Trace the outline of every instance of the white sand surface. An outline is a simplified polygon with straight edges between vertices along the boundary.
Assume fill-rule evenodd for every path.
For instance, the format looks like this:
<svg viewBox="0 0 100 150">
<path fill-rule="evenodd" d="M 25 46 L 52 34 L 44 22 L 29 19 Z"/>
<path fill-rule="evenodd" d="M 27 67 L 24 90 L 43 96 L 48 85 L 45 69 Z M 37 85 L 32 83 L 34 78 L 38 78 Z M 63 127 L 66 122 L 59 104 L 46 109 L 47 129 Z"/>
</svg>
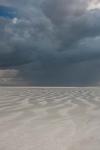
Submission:
<svg viewBox="0 0 100 150">
<path fill-rule="evenodd" d="M 0 150 L 100 150 L 100 88 L 89 88 L 91 87 L 85 88 L 25 88 L 27 87 L 20 88 L 2 87 L 0 90 Z"/>
</svg>

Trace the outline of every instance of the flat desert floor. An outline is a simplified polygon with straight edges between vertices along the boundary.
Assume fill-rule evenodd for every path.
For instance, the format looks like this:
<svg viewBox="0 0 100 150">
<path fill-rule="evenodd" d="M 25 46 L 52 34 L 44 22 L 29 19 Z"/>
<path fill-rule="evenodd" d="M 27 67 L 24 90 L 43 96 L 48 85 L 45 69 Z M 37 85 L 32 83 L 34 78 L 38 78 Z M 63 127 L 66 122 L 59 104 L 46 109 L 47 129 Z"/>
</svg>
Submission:
<svg viewBox="0 0 100 150">
<path fill-rule="evenodd" d="M 88 88 L 31 88 L 25 88 L 27 87 L 20 88 L 2 87 L 0 90 L 0 150 L 100 150 L 100 88 L 94 88 L 96 87 Z"/>
</svg>

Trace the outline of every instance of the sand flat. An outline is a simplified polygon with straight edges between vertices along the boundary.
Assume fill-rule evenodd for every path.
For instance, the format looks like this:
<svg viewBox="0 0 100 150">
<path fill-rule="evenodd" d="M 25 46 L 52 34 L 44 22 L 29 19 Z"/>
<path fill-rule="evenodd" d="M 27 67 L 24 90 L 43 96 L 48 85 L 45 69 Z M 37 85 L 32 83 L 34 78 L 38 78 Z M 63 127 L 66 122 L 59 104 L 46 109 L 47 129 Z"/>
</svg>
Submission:
<svg viewBox="0 0 100 150">
<path fill-rule="evenodd" d="M 42 87 L 38 88 L 26 87 L 1 87 L 0 90 L 0 150 L 58 150 L 100 150 L 100 88 L 93 87 L 83 88 L 54 88 L 48 88 Z"/>
</svg>

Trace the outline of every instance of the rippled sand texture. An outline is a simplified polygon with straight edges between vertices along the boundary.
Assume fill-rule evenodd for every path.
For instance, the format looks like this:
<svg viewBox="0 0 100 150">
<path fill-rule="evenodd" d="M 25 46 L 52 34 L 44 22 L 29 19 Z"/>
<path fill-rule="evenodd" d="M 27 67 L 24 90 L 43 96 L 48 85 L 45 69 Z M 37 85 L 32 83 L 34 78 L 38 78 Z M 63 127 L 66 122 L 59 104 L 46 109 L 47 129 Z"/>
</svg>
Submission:
<svg viewBox="0 0 100 150">
<path fill-rule="evenodd" d="M 0 88 L 0 150 L 100 150 L 100 88 Z"/>
</svg>

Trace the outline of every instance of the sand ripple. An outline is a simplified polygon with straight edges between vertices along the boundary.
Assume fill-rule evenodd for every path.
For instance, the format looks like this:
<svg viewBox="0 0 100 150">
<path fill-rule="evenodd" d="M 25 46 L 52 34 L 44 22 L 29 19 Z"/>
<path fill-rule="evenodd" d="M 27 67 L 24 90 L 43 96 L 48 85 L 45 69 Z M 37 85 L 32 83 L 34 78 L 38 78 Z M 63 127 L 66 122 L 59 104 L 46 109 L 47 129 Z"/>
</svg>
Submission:
<svg viewBox="0 0 100 150">
<path fill-rule="evenodd" d="M 100 150 L 100 132 L 99 134 L 100 128 L 100 88 L 24 88 L 26 87 L 20 88 L 10 88 L 5 87 L 0 89 L 0 150 L 56 150 L 54 149 L 61 150 Z"/>
</svg>

